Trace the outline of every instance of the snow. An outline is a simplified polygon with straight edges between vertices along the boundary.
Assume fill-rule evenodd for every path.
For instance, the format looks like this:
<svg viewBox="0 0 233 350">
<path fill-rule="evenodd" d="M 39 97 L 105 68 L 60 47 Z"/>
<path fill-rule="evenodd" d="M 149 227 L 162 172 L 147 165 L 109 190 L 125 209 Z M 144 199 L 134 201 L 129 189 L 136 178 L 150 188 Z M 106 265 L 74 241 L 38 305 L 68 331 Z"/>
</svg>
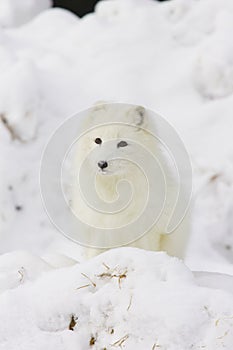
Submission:
<svg viewBox="0 0 233 350">
<path fill-rule="evenodd" d="M 0 253 L 0 305 L 0 349 L 65 349 L 88 348 L 91 337 L 98 337 L 92 349 L 119 347 L 118 340 L 123 340 L 122 349 L 163 349 L 172 350 L 209 348 L 213 350 L 223 348 L 232 350 L 233 337 L 232 332 L 233 218 L 233 152 L 232 139 L 233 121 L 231 113 L 233 105 L 233 47 L 232 42 L 233 4 L 231 0 L 173 0 L 161 3 L 148 0 L 107 0 L 99 3 L 95 12 L 80 19 L 66 10 L 49 8 L 49 1 L 26 1 L 0 0 L 0 147 L 1 151 L 0 166 Z M 38 178 L 42 152 L 54 130 L 67 118 L 78 111 L 89 107 L 100 100 L 141 104 L 160 113 L 176 128 L 188 149 L 193 166 L 194 180 L 192 232 L 184 264 L 161 253 L 154 253 L 122 248 L 83 263 L 83 249 L 59 234 L 49 221 L 42 205 Z M 117 278 L 99 278 L 95 275 L 106 272 L 103 262 L 109 266 L 112 274 L 119 275 L 127 269 L 127 277 L 120 280 L 120 286 Z M 73 332 L 68 329 L 72 313 L 79 318 Z M 195 273 L 194 278 L 190 270 L 209 271 L 215 274 Z M 114 334 L 109 333 L 110 327 L 114 327 Z M 76 289 L 86 284 L 90 287 Z M 77 260 L 82 263 L 72 266 Z M 128 309 L 132 295 L 132 304 Z"/>
<path fill-rule="evenodd" d="M 48 349 L 98 349 L 121 348 L 139 350 L 143 348 L 152 349 L 160 348 L 170 350 L 209 348 L 213 350 L 222 348 L 231 349 L 233 338 L 232 316 L 233 312 L 233 295 L 226 291 L 198 286 L 191 272 L 178 259 L 169 257 L 164 253 L 145 252 L 134 248 L 120 248 L 105 253 L 85 263 L 57 270 L 51 270 L 41 276 L 33 283 L 25 279 L 18 288 L 3 293 L 0 299 L 0 308 L 5 317 L 0 319 L 0 349 Z M 17 331 L 12 338 L 12 329 Z"/>
<path fill-rule="evenodd" d="M 37 15 L 42 11 L 50 7 L 52 3 L 51 4 L 51 0 L 19 0 L 21 1 L 13 0 L 0 0 L 0 27 L 10 27 L 17 26 L 21 25 L 30 20 Z"/>
</svg>

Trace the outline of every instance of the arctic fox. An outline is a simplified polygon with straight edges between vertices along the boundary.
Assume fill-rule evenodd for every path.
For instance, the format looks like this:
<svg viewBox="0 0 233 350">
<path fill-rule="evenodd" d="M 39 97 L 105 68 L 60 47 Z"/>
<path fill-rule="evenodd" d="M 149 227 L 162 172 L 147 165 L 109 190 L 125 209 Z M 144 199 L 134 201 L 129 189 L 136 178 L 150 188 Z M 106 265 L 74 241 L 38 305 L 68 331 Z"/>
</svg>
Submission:
<svg viewBox="0 0 233 350">
<path fill-rule="evenodd" d="M 85 248 L 87 257 L 91 257 L 100 253 L 109 248 L 123 245 L 136 247 L 148 250 L 164 251 L 173 256 L 183 259 L 189 230 L 189 220 L 187 215 L 172 233 L 167 234 L 167 225 L 175 206 L 177 190 L 177 180 L 168 158 L 162 149 L 159 140 L 156 136 L 156 122 L 144 107 L 122 104 L 112 104 L 104 103 L 93 106 L 83 123 L 83 133 L 77 144 L 74 161 L 76 172 L 80 177 L 80 182 L 73 193 L 72 204 L 72 210 L 79 219 L 86 224 L 85 235 L 89 246 Z M 98 229 L 105 229 L 106 233 L 105 238 L 98 233 Z M 110 230 L 118 230 L 116 236 L 110 235 Z M 166 188 L 166 195 L 163 187 L 164 183 Z M 100 205 L 97 198 L 100 198 Z M 126 197 L 131 197 L 128 201 Z"/>
</svg>

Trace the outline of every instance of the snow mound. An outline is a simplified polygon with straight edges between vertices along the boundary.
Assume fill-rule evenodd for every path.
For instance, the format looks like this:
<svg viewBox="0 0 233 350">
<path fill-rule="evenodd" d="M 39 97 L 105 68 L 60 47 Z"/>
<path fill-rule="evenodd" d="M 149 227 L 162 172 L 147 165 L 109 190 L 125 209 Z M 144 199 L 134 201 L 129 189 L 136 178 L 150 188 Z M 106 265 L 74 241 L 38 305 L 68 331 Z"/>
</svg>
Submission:
<svg viewBox="0 0 233 350">
<path fill-rule="evenodd" d="M 0 307 L 1 311 L 0 326 L 0 349 L 14 350 L 19 349 L 27 349 L 40 350 L 44 348 L 61 350 L 65 349 L 76 350 L 123 348 L 131 350 L 152 349 L 160 349 L 172 350 L 209 348 L 213 350 L 223 348 L 227 350 L 232 350 L 233 332 L 233 294 L 221 290 L 221 286 L 217 289 L 205 288 L 197 285 L 191 272 L 178 259 L 169 257 L 164 253 L 147 252 L 131 248 L 120 248 L 105 253 L 85 263 L 62 269 L 47 272 L 33 283 L 22 284 L 18 288 L 6 292 L 0 296 Z"/>
<path fill-rule="evenodd" d="M 35 42 L 35 41 L 39 42 L 42 46 L 46 45 L 49 46 L 53 41 L 53 43 L 59 40 L 74 26 L 78 23 L 79 18 L 70 12 L 64 9 L 56 8 L 51 8 L 44 11 L 34 18 L 29 22 L 19 28 L 17 28 L 15 34 L 22 38 Z"/>
<path fill-rule="evenodd" d="M 0 0 L 0 26 L 5 27 L 9 27 L 18 26 L 30 20 L 39 13 L 52 5 L 52 1 L 50 0 Z"/>
<path fill-rule="evenodd" d="M 0 86 L 0 94 L 2 98 L 0 101 L 0 116 L 1 120 L 10 134 L 12 140 L 18 139 L 20 141 L 29 141 L 35 137 L 38 118 L 38 111 L 40 103 L 40 94 L 38 90 L 37 77 L 37 71 L 34 63 L 29 60 L 20 60 L 14 64 L 9 64 L 1 74 L 2 79 L 4 80 L 5 84 Z"/>
<path fill-rule="evenodd" d="M 97 3 L 95 7 L 95 12 L 98 17 L 103 20 L 106 20 L 112 22 L 122 19 L 127 18 L 127 14 L 131 11 L 133 10 L 133 5 L 134 7 L 133 1 L 111 0 L 105 0 Z"/>
<path fill-rule="evenodd" d="M 6 254 L 0 256 L 0 292 L 13 288 L 15 288 L 21 284 L 31 280 L 31 281 L 37 278 L 42 273 L 53 268 L 40 258 L 34 255 L 27 252 L 21 251 L 13 252 Z"/>
<path fill-rule="evenodd" d="M 212 33 L 202 46 L 201 52 L 197 58 L 194 70 L 194 78 L 195 84 L 199 92 L 205 97 L 214 99 L 230 95 L 233 91 L 233 44 L 231 38 L 228 34 L 233 31 L 232 13 L 231 15 L 226 11 L 222 10 L 216 21 L 216 31 Z"/>
</svg>

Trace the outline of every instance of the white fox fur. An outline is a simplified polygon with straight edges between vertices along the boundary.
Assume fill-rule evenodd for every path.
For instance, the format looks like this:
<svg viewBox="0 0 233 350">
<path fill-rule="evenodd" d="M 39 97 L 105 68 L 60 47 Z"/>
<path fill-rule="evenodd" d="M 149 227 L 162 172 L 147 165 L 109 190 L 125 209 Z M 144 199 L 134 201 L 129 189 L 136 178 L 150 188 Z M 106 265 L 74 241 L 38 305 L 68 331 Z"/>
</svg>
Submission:
<svg viewBox="0 0 233 350">
<path fill-rule="evenodd" d="M 72 208 L 75 213 L 82 221 L 87 223 L 86 230 L 86 236 L 91 246 L 106 247 L 112 247 L 111 236 L 107 242 L 100 241 L 96 228 L 118 228 L 128 224 L 132 221 L 142 213 L 148 217 L 155 216 L 156 206 L 145 206 L 148 197 L 146 176 L 154 171 L 154 181 L 150 186 L 153 196 L 157 196 L 156 189 L 157 175 L 152 161 L 152 156 L 156 157 L 162 165 L 163 171 L 166 177 L 167 194 L 162 214 L 157 223 L 144 234 L 145 220 L 142 226 L 138 225 L 137 239 L 127 245 L 150 250 L 162 250 L 171 255 L 183 258 L 189 230 L 189 219 L 187 215 L 175 231 L 170 234 L 165 234 L 168 221 L 172 214 L 177 190 L 176 177 L 171 169 L 168 158 L 162 150 L 156 137 L 156 121 L 152 119 L 143 107 L 117 104 L 100 104 L 92 108 L 83 125 L 84 133 L 77 144 L 74 163 L 77 174 L 80 169 L 84 175 L 80 187 L 74 191 L 72 201 Z M 122 179 L 126 179 L 133 186 L 133 198 L 126 208 L 112 215 L 104 212 L 98 212 L 88 205 L 85 196 L 94 200 L 93 188 L 104 202 L 111 204 L 118 200 L 123 207 L 124 198 L 118 198 L 117 186 Z M 85 247 L 88 258 L 105 250 L 90 247 Z M 127 159 L 135 159 L 136 151 L 138 160 L 143 162 L 143 169 Z M 106 162 L 107 166 L 102 170 L 98 164 Z M 121 245 L 121 241 L 115 240 L 114 246 Z M 160 205 L 162 198 L 158 198 L 158 206 Z M 90 183 L 90 177 L 95 183 Z M 91 129 L 86 133 L 86 129 Z"/>
</svg>

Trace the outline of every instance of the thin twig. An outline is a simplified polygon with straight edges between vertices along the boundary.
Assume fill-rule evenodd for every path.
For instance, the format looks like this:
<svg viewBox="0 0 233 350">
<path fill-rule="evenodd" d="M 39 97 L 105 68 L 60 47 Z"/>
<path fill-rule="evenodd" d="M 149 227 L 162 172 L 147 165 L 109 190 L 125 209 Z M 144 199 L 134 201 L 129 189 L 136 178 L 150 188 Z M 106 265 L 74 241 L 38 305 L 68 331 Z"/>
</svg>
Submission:
<svg viewBox="0 0 233 350">
<path fill-rule="evenodd" d="M 132 300 L 133 296 L 131 295 L 129 304 L 127 308 L 127 310 L 128 312 L 132 304 Z"/>
</svg>

